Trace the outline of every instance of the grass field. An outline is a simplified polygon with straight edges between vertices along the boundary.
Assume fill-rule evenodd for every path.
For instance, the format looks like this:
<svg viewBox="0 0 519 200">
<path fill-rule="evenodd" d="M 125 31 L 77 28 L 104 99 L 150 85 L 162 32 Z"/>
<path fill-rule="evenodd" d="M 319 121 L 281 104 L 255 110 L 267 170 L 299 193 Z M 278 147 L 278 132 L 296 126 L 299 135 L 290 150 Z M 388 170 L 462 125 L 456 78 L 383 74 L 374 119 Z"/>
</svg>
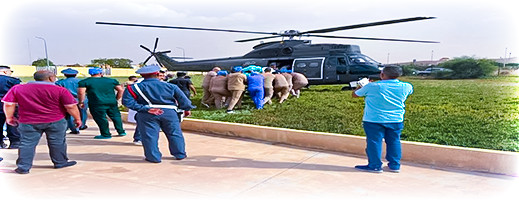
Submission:
<svg viewBox="0 0 519 200">
<path fill-rule="evenodd" d="M 410 82 L 414 87 L 414 94 L 408 99 L 405 120 L 405 128 L 402 134 L 402 139 L 408 141 L 414 141 L 446 145 L 489 149 L 519 152 L 519 76 L 509 76 L 472 80 L 436 80 L 404 77 L 400 80 Z M 283 104 L 274 103 L 266 106 L 264 110 L 255 110 L 252 101 L 245 97 L 242 108 L 234 114 L 226 114 L 223 110 L 207 109 L 200 104 L 202 91 L 201 87 L 197 87 L 198 95 L 193 98 L 193 102 L 198 108 L 193 111 L 193 118 L 241 123 L 343 134 L 364 135 L 362 127 L 362 118 L 364 102 L 361 98 L 351 99 L 351 91 L 341 91 L 341 85 L 329 85 L 327 86 L 313 86 L 302 91 L 301 98 L 297 99 L 292 97 Z M 202 76 L 196 75 L 191 77 L 196 86 L 200 86 Z M 126 77 L 114 77 L 121 82 L 126 81 Z M 23 78 L 25 83 L 31 78 Z"/>
<path fill-rule="evenodd" d="M 470 80 L 435 80 L 412 78 L 402 78 L 402 80 L 414 84 L 415 93 L 407 100 L 407 112 L 405 116 L 405 128 L 402 134 L 402 139 L 408 141 L 414 141 L 456 146 L 481 148 L 508 151 L 519 151 L 519 77 L 499 77 L 486 79 Z M 243 107 L 234 114 L 230 115 L 221 110 L 207 109 L 200 105 L 200 95 L 193 98 L 193 102 L 199 107 L 193 113 L 193 118 L 233 122 L 306 130 L 327 132 L 343 134 L 364 135 L 362 127 L 362 118 L 364 103 L 363 99 L 351 99 L 351 91 L 341 91 L 341 85 L 330 85 L 328 86 L 314 86 L 303 91 L 300 99 L 292 98 L 282 104 L 266 105 L 264 110 L 254 110 L 252 101 L 246 97 Z"/>
</svg>

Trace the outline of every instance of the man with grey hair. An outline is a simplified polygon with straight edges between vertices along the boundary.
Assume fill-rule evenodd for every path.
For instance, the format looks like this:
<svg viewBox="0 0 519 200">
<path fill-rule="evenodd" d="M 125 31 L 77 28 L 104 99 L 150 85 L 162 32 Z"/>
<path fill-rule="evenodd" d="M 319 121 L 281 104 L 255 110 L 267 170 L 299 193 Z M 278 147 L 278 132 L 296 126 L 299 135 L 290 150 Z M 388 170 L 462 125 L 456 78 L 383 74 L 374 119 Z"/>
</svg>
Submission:
<svg viewBox="0 0 519 200">
<path fill-rule="evenodd" d="M 368 165 L 358 165 L 354 167 L 358 170 L 377 173 L 383 172 L 381 159 L 382 149 L 382 139 L 384 139 L 386 146 L 386 160 L 389 162 L 386 171 L 398 173 L 400 170 L 401 148 L 400 137 L 404 124 L 405 102 L 408 96 L 413 93 L 413 86 L 408 83 L 399 81 L 397 78 L 402 74 L 401 68 L 397 66 L 386 66 L 380 73 L 381 81 L 369 83 L 363 87 L 359 85 L 357 89 L 352 93 L 352 97 L 365 97 L 365 105 L 363 119 L 363 125 L 366 136 L 366 152 L 368 159 Z"/>
<path fill-rule="evenodd" d="M 67 127 L 67 121 L 64 119 L 67 112 L 74 118 L 75 128 L 81 127 L 81 120 L 77 106 L 77 102 L 68 90 L 62 87 L 55 85 L 56 77 L 51 71 L 38 71 L 34 73 L 34 81 L 28 83 L 23 85 L 16 85 L 3 97 L 4 109 L 7 123 L 13 126 L 18 125 L 18 130 L 21 136 L 21 143 L 18 154 L 16 173 L 23 174 L 27 174 L 32 167 L 33 160 L 35 155 L 35 149 L 43 133 L 45 133 L 49 149 L 50 156 L 55 168 L 62 168 L 75 165 L 77 161 L 69 161 L 67 155 L 67 147 L 65 138 Z M 16 105 L 18 105 L 19 119 L 14 116 Z"/>
</svg>

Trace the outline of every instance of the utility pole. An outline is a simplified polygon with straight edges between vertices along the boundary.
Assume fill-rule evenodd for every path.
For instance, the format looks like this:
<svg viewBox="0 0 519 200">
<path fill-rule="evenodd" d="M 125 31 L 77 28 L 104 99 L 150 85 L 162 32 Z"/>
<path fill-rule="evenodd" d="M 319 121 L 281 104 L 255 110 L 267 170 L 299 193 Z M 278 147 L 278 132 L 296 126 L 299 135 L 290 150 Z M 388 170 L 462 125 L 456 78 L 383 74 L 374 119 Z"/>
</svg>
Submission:
<svg viewBox="0 0 519 200">
<path fill-rule="evenodd" d="M 47 50 L 46 40 L 44 38 L 40 37 L 38 37 L 36 36 L 37 39 L 40 39 L 44 41 L 45 53 L 46 54 L 47 68 L 49 67 L 49 62 Z"/>
<path fill-rule="evenodd" d="M 389 64 L 389 60 L 390 54 L 389 52 L 387 55 L 387 60 L 386 64 Z"/>
<path fill-rule="evenodd" d="M 28 47 L 29 59 L 29 63 L 32 64 L 32 58 L 30 44 L 29 38 L 27 38 Z"/>
<path fill-rule="evenodd" d="M 175 47 L 182 50 L 183 54 L 183 60 L 185 63 L 185 52 L 184 48 L 179 47 Z"/>
<path fill-rule="evenodd" d="M 431 50 L 431 61 L 433 61 L 434 50 Z"/>
</svg>

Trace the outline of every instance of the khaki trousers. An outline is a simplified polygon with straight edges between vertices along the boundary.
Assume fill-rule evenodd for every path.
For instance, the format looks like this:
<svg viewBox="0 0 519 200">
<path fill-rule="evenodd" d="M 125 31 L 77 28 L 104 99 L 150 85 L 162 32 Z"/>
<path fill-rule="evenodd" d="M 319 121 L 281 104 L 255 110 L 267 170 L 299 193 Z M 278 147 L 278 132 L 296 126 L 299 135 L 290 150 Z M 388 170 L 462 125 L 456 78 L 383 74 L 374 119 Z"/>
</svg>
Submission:
<svg viewBox="0 0 519 200">
<path fill-rule="evenodd" d="M 264 88 L 264 97 L 263 104 L 267 104 L 265 103 L 272 104 L 271 99 L 274 94 L 274 88 Z"/>
<path fill-rule="evenodd" d="M 232 96 L 231 95 L 231 100 L 227 109 L 228 110 L 233 110 L 233 109 L 236 105 L 241 106 L 241 102 L 242 96 L 244 91 L 242 90 L 231 90 Z"/>
</svg>

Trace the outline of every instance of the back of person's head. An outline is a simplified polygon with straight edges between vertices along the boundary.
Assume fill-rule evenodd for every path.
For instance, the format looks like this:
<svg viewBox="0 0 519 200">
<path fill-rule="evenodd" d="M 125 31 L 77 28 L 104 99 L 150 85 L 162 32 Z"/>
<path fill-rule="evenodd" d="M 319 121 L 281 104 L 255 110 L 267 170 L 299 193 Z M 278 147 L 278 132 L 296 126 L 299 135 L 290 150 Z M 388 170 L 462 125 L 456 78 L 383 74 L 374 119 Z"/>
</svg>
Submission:
<svg viewBox="0 0 519 200">
<path fill-rule="evenodd" d="M 176 77 L 182 77 L 187 75 L 187 72 L 182 71 L 178 71 L 176 75 L 178 76 Z"/>
<path fill-rule="evenodd" d="M 130 81 L 134 81 L 132 80 L 137 79 L 137 77 L 132 75 L 133 76 L 129 76 L 128 79 Z"/>
<path fill-rule="evenodd" d="M 212 71 L 217 72 L 221 70 L 221 68 L 219 67 L 214 67 L 212 70 Z"/>
<path fill-rule="evenodd" d="M 64 76 L 68 78 L 72 78 L 77 76 L 77 74 L 64 74 Z"/>
<path fill-rule="evenodd" d="M 55 76 L 53 72 L 46 70 L 42 70 L 40 71 L 36 71 L 33 76 L 33 77 L 35 81 L 45 81 L 49 80 L 50 77 L 54 77 Z"/>
<path fill-rule="evenodd" d="M 270 67 L 266 67 L 264 70 L 264 72 L 272 72 L 272 68 Z"/>
<path fill-rule="evenodd" d="M 382 69 L 382 73 L 387 77 L 390 79 L 395 79 L 402 75 L 403 72 L 402 71 L 401 67 L 392 65 L 388 65 L 390 66 L 386 66 Z"/>
</svg>

